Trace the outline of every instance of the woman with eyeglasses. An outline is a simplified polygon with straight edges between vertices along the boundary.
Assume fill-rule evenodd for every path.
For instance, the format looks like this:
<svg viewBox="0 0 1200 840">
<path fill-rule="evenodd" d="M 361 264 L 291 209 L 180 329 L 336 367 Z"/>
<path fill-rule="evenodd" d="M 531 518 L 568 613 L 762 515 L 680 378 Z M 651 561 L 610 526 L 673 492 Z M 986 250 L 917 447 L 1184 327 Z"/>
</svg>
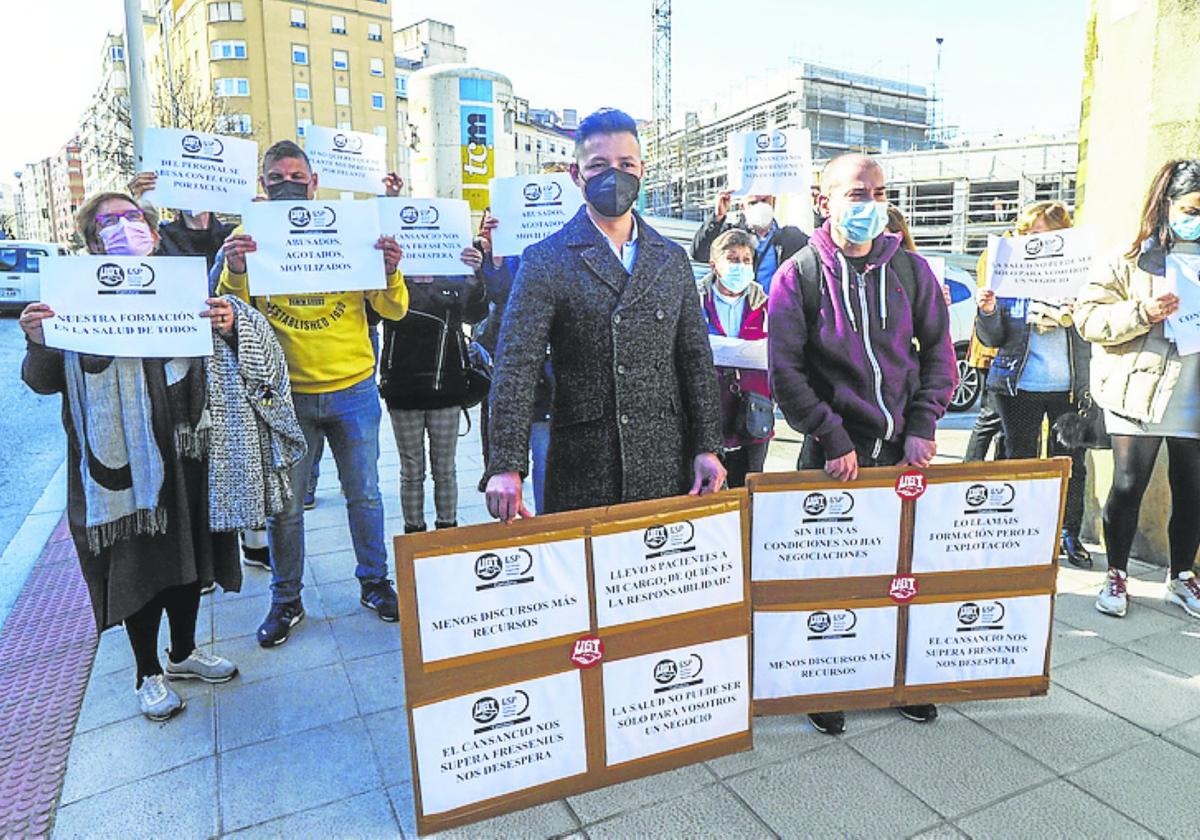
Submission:
<svg viewBox="0 0 1200 840">
<path fill-rule="evenodd" d="M 167 720 L 186 705 L 163 679 L 197 679 L 214 684 L 228 681 L 238 673 L 235 664 L 196 648 L 195 632 L 202 585 L 214 581 L 227 591 L 241 589 L 236 533 L 210 532 L 207 453 L 203 444 L 206 401 L 205 371 L 200 359 L 119 358 L 81 354 L 45 347 L 42 324 L 55 314 L 46 303 L 31 303 L 19 317 L 27 342 L 21 377 L 37 394 L 63 394 L 63 423 L 68 437 L 68 520 L 99 631 L 123 623 L 137 664 L 136 693 L 142 714 L 152 720 Z M 157 247 L 158 233 L 129 195 L 105 192 L 88 200 L 77 214 L 78 228 L 91 254 L 147 256 Z M 233 306 L 223 298 L 209 298 L 203 315 L 225 341 L 235 342 Z M 164 668 L 157 654 L 158 631 L 164 610 L 170 624 L 170 647 Z"/>
</svg>

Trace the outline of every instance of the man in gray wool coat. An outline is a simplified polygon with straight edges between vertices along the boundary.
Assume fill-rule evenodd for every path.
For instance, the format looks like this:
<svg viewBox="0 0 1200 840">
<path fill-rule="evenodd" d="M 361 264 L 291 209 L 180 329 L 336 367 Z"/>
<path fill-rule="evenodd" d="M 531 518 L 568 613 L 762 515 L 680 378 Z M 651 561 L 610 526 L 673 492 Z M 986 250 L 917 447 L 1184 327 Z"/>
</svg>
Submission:
<svg viewBox="0 0 1200 840">
<path fill-rule="evenodd" d="M 556 388 L 545 485 L 546 511 L 555 512 L 691 493 L 702 495 L 721 489 L 726 473 L 718 457 L 721 445 L 718 398 L 711 351 L 690 264 L 684 249 L 664 239 L 632 210 L 644 171 L 635 121 L 619 110 L 603 109 L 582 120 L 577 130 L 572 177 L 584 193 L 586 204 L 560 231 L 526 249 L 501 326 L 491 398 L 490 458 L 487 467 L 487 505 L 492 516 L 505 521 L 529 514 L 522 501 L 535 389 L 548 343 L 552 354 Z"/>
</svg>

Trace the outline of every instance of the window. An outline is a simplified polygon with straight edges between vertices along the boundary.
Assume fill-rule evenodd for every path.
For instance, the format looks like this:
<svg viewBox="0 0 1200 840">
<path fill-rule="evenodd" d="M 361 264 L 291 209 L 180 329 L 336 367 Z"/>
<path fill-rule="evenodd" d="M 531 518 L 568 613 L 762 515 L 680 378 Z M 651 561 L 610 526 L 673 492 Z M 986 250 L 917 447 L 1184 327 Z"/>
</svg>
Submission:
<svg viewBox="0 0 1200 840">
<path fill-rule="evenodd" d="M 113 45 L 115 46 L 110 47 L 110 59 L 115 62 L 124 61 L 124 50 L 123 46 Z"/>
<path fill-rule="evenodd" d="M 244 21 L 243 3 L 239 1 L 232 2 L 210 2 L 208 6 L 208 21 L 211 23 L 229 21 Z"/>
<path fill-rule="evenodd" d="M 331 15 L 331 31 L 336 34 L 346 34 L 346 19 L 344 15 Z"/>
<path fill-rule="evenodd" d="M 408 76 L 398 75 L 395 81 L 396 92 L 397 96 L 406 97 L 407 95 L 407 88 Z"/>
<path fill-rule="evenodd" d="M 370 58 L 370 76 L 381 77 L 384 75 L 384 62 L 382 58 Z"/>
<path fill-rule="evenodd" d="M 218 40 L 211 43 L 210 52 L 211 60 L 234 59 L 244 59 L 247 57 L 246 46 L 246 42 L 242 40 Z"/>
<path fill-rule="evenodd" d="M 304 45 L 298 45 L 294 44 L 292 47 L 292 60 L 294 64 L 301 65 L 308 65 L 309 59 L 308 47 Z"/>
<path fill-rule="evenodd" d="M 219 97 L 245 96 L 249 96 L 249 83 L 247 78 L 222 78 L 215 81 L 215 95 Z"/>
<path fill-rule="evenodd" d="M 371 94 L 371 107 L 375 110 L 385 110 L 385 97 L 383 93 L 379 92 L 375 92 Z"/>
<path fill-rule="evenodd" d="M 248 134 L 252 133 L 252 124 L 250 115 L 246 114 L 234 114 L 230 115 L 223 115 L 218 118 L 216 122 L 216 130 L 221 133 L 238 134 Z"/>
<path fill-rule="evenodd" d="M 368 36 L 368 40 L 380 42 L 382 41 L 382 32 L 381 25 L 377 23 L 369 23 L 367 28 Z"/>
<path fill-rule="evenodd" d="M 308 118 L 297 120 L 297 137 L 302 138 L 306 136 L 306 131 L 312 124 L 312 120 Z"/>
<path fill-rule="evenodd" d="M 334 70 L 347 70 L 349 67 L 348 51 L 338 50 L 333 50 L 332 55 L 332 62 Z"/>
<path fill-rule="evenodd" d="M 306 14 L 304 10 L 294 8 L 290 10 L 290 21 L 292 27 L 301 28 L 306 28 Z"/>
<path fill-rule="evenodd" d="M 294 98 L 299 101 L 310 101 L 310 86 L 306 83 L 295 83 L 294 88 Z"/>
<path fill-rule="evenodd" d="M 348 106 L 350 103 L 350 93 L 349 88 L 337 86 L 335 89 L 335 104 L 338 105 Z"/>
</svg>

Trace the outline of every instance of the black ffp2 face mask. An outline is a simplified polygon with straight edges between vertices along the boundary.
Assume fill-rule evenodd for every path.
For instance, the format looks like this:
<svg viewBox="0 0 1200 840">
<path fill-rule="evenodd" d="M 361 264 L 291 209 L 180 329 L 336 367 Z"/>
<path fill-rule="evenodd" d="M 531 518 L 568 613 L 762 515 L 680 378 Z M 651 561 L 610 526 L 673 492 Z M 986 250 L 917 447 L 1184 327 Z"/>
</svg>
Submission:
<svg viewBox="0 0 1200 840">
<path fill-rule="evenodd" d="M 266 189 L 268 198 L 272 200 L 307 200 L 309 184 L 286 180 L 267 185 Z"/>
<path fill-rule="evenodd" d="M 604 217 L 615 218 L 622 216 L 630 210 L 637 198 L 640 188 L 640 180 L 636 175 L 610 167 L 585 181 L 584 194 L 588 204 Z"/>
</svg>

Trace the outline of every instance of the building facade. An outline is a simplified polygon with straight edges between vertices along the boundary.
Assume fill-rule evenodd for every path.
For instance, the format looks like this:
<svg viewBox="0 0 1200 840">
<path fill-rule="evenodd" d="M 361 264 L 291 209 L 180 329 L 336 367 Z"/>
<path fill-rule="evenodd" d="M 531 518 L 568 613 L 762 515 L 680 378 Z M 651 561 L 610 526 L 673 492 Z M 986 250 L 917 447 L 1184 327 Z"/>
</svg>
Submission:
<svg viewBox="0 0 1200 840">
<path fill-rule="evenodd" d="M 120 34 L 108 34 L 101 52 L 100 78 L 95 95 L 81 121 L 78 135 L 84 187 L 86 194 L 125 190 L 134 167 L 132 135 L 129 120 L 128 78 L 125 59 L 124 36 Z"/>
<path fill-rule="evenodd" d="M 889 200 L 905 214 L 916 244 L 921 248 L 975 255 L 985 250 L 989 233 L 997 235 L 1010 230 L 1020 208 L 1038 200 L 1059 200 L 1075 211 L 1078 146 L 1075 135 L 1052 137 L 1027 137 L 1018 141 L 997 139 L 948 148 L 890 153 L 876 156 L 887 176 Z"/>
<path fill-rule="evenodd" d="M 73 138 L 54 155 L 32 164 L 27 164 L 21 174 L 17 204 L 20 210 L 20 237 L 31 240 L 72 244 L 75 227 L 75 214 L 84 200 L 83 173 L 78 142 Z"/>
<path fill-rule="evenodd" d="M 703 112 L 688 112 L 683 127 L 672 131 L 659 151 L 657 139 L 648 135 L 643 143 L 647 151 L 647 204 L 656 207 L 660 191 L 666 191 L 670 216 L 698 220 L 726 185 L 727 141 L 731 133 L 805 127 L 810 131 L 813 160 L 827 159 L 852 150 L 876 154 L 923 147 L 929 143 L 932 96 L 926 86 L 883 77 L 854 73 L 808 62 L 796 61 L 785 71 L 755 86 L 756 93 L 765 89 L 772 94 L 746 106 L 748 87 L 726 102 L 716 102 Z"/>
<path fill-rule="evenodd" d="M 159 123 L 254 137 L 263 148 L 279 139 L 303 141 L 308 126 L 317 125 L 374 133 L 388 139 L 389 162 L 396 159 L 395 69 L 391 45 L 391 0 L 165 0 L 147 47 L 149 78 L 161 80 L 155 105 Z"/>
</svg>

